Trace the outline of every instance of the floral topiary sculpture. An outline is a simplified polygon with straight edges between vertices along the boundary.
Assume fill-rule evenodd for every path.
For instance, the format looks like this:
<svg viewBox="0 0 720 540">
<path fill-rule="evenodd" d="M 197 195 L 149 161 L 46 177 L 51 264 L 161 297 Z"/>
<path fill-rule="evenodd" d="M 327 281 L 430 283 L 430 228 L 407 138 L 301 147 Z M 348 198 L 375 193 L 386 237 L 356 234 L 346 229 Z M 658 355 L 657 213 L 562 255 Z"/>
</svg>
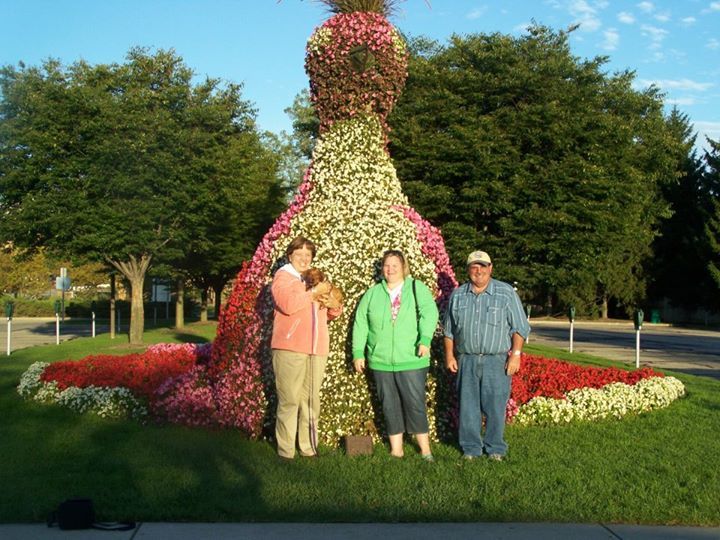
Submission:
<svg viewBox="0 0 720 540">
<path fill-rule="evenodd" d="M 346 293 L 345 313 L 330 324 L 330 353 L 323 387 L 320 431 L 325 443 L 336 444 L 343 435 L 374 433 L 377 422 L 368 378 L 350 370 L 349 344 L 353 313 L 357 301 L 378 274 L 378 261 L 384 250 L 397 247 L 407 254 L 413 276 L 425 282 L 434 292 L 441 310 L 456 283 L 439 231 L 424 220 L 407 203 L 386 148 L 388 131 L 386 119 L 403 87 L 407 72 L 407 49 L 402 37 L 384 16 L 387 2 L 358 2 L 368 9 L 377 8 L 378 12 L 353 10 L 354 2 L 330 2 L 337 13 L 314 31 L 307 44 L 306 68 L 311 80 L 311 97 L 320 119 L 320 134 L 311 163 L 292 203 L 266 234 L 249 263 L 240 271 L 220 319 L 208 379 L 227 379 L 222 424 L 238 426 L 252 436 L 259 436 L 271 423 L 275 408 L 269 346 L 272 324 L 272 302 L 267 289 L 274 272 L 283 262 L 284 249 L 295 236 L 304 235 L 318 246 L 318 254 L 313 263 Z M 432 434 L 436 436 L 452 429 L 450 394 L 437 399 L 447 385 L 439 368 L 430 378 L 428 397 Z"/>
</svg>

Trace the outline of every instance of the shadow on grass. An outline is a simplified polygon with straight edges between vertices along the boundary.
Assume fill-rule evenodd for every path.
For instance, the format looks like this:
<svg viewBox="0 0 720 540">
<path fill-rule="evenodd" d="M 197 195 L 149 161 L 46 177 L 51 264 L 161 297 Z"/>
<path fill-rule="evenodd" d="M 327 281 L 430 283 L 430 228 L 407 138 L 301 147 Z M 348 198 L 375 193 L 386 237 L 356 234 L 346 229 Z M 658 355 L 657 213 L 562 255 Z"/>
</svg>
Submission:
<svg viewBox="0 0 720 540">
<path fill-rule="evenodd" d="M 233 432 L 209 434 L 205 431 L 174 427 L 141 426 L 130 422 L 104 420 L 90 415 L 80 415 L 52 406 L 29 403 L 21 405 L 23 414 L 14 415 L 12 422 L 3 422 L 3 455 L 8 456 L 0 470 L 9 467 L 15 480 L 12 487 L 0 494 L 0 522 L 42 521 L 62 501 L 69 498 L 91 498 L 94 502 L 98 520 L 175 521 L 226 521 L 238 516 L 238 507 L 252 509 L 253 513 L 265 514 L 261 491 L 261 480 L 242 458 L 244 442 Z M 42 430 L 40 426 L 52 426 L 52 430 Z"/>
<path fill-rule="evenodd" d="M 199 343 L 207 343 L 211 341 L 211 340 L 201 335 L 178 331 L 176 331 L 171 333 L 174 339 L 176 339 L 180 342 Z"/>
</svg>

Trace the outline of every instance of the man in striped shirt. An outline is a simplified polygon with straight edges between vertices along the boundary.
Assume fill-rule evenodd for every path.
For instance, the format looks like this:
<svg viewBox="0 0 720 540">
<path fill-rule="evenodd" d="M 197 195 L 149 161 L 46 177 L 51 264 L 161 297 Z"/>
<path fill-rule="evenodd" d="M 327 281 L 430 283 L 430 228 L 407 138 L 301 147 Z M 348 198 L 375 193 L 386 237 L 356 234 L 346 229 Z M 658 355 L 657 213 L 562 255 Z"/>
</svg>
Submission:
<svg viewBox="0 0 720 540">
<path fill-rule="evenodd" d="M 491 460 L 502 461 L 507 452 L 507 445 L 504 439 L 505 411 L 510 394 L 511 378 L 520 368 L 522 347 L 531 329 L 516 291 L 507 283 L 492 279 L 492 260 L 485 251 L 474 251 L 467 259 L 468 282 L 455 289 L 450 298 L 444 321 L 444 337 L 446 367 L 457 376 L 460 409 L 459 430 L 459 443 L 464 453 L 464 459 L 475 459 L 486 453 Z M 486 418 L 485 437 L 481 433 L 483 414 Z"/>
</svg>

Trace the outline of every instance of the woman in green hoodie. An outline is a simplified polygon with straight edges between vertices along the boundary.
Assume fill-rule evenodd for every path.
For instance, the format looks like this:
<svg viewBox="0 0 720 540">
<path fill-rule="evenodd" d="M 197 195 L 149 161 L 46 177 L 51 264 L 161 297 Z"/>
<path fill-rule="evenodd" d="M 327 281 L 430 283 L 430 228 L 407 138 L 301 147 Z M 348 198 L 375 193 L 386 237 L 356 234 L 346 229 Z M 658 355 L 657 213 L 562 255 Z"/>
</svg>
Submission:
<svg viewBox="0 0 720 540">
<path fill-rule="evenodd" d="M 391 448 L 391 456 L 403 457 L 403 432 L 415 434 L 423 459 L 433 461 L 429 443 L 429 427 L 427 418 L 425 385 L 429 366 L 430 344 L 438 322 L 438 310 L 431 292 L 425 284 L 408 276 L 409 269 L 403 254 L 400 250 L 389 250 L 384 253 L 382 260 L 383 280 L 368 289 L 358 304 L 353 330 L 352 347 L 355 371 L 361 372 L 365 370 L 367 358 L 375 380 L 384 415 Z"/>
</svg>

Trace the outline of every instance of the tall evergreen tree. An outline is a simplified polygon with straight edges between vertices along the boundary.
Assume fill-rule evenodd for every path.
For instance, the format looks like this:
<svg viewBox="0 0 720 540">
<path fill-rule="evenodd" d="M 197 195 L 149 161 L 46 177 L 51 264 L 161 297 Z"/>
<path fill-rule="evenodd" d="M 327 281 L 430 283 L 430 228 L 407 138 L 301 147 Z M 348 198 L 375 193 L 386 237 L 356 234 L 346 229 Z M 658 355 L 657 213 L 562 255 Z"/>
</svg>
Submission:
<svg viewBox="0 0 720 540">
<path fill-rule="evenodd" d="M 711 298 L 707 294 L 712 288 L 712 281 L 708 273 L 707 262 L 709 258 L 708 243 L 705 236 L 705 230 L 712 208 L 713 191 L 703 171 L 703 160 L 697 157 L 693 149 L 696 139 L 687 116 L 674 109 L 668 119 L 668 126 L 682 144 L 682 148 L 675 156 L 680 172 L 677 178 L 663 187 L 663 197 L 670 205 L 672 215 L 662 222 L 660 233 L 653 246 L 654 257 L 648 264 L 652 280 L 649 290 L 649 296 L 656 304 L 667 298 L 674 306 L 694 309 Z"/>
<path fill-rule="evenodd" d="M 710 289 L 711 307 L 716 309 L 720 307 L 720 141 L 708 140 L 710 148 L 705 154 L 705 161 L 706 165 L 703 176 L 711 198 L 712 206 L 705 229 L 708 248 L 707 268 L 714 283 L 715 287 Z"/>
</svg>

